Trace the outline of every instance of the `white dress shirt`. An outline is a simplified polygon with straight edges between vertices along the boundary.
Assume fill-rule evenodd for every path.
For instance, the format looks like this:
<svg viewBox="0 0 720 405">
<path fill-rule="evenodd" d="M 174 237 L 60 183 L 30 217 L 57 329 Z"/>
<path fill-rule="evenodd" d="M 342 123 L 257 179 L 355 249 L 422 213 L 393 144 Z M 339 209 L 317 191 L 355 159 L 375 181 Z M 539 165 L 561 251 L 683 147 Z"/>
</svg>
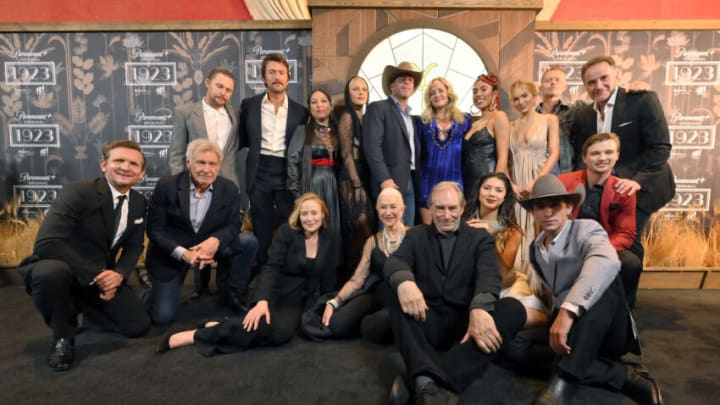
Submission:
<svg viewBox="0 0 720 405">
<path fill-rule="evenodd" d="M 270 101 L 267 92 L 261 102 L 261 154 L 271 156 L 285 158 L 286 140 L 285 141 L 288 115 L 288 98 L 286 94 L 283 101 L 276 113 L 274 104 Z"/>
<path fill-rule="evenodd" d="M 130 194 L 129 192 L 124 194 L 115 189 L 109 182 L 108 184 L 111 191 L 113 202 L 113 211 L 115 210 L 118 202 L 118 198 L 122 195 L 126 197 L 123 202 L 123 206 L 121 208 L 121 215 L 119 223 L 113 239 L 111 247 L 115 246 L 126 229 L 128 220 L 129 202 Z"/>
<path fill-rule="evenodd" d="M 216 109 L 207 104 L 204 98 L 202 100 L 203 114 L 208 137 L 211 142 L 216 143 L 223 151 L 230 135 L 231 125 L 230 117 L 225 106 Z"/>
<path fill-rule="evenodd" d="M 608 99 L 604 107 L 604 115 L 605 119 L 603 119 L 597 106 L 597 103 L 593 103 L 593 108 L 596 112 L 597 126 L 597 133 L 607 133 L 611 132 L 612 124 L 612 118 L 614 107 L 615 102 L 618 90 L 618 86 L 614 91 Z"/>
</svg>

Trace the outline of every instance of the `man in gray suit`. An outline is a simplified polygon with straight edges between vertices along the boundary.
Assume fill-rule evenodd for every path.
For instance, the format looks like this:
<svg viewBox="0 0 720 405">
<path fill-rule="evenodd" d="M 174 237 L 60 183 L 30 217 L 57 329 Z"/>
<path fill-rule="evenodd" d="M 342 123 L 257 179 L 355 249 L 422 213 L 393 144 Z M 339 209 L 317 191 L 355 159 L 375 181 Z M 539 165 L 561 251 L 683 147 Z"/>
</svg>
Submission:
<svg viewBox="0 0 720 405">
<path fill-rule="evenodd" d="M 214 68 L 205 80 L 206 94 L 201 101 L 181 106 L 175 111 L 173 126 L 173 136 L 168 153 L 168 160 L 172 176 L 186 170 L 185 159 L 185 154 L 189 143 L 198 138 L 206 138 L 218 144 L 223 152 L 223 157 L 220 175 L 230 180 L 239 187 L 237 168 L 238 140 L 237 134 L 238 116 L 238 110 L 228 103 L 234 90 L 234 76 L 230 71 L 224 68 Z"/>
<path fill-rule="evenodd" d="M 196 139 L 205 138 L 217 144 L 223 153 L 222 163 L 219 174 L 233 182 L 236 186 L 240 187 L 237 161 L 239 150 L 237 133 L 238 129 L 238 110 L 228 104 L 234 89 L 234 76 L 230 71 L 224 68 L 215 68 L 210 72 L 205 80 L 206 94 L 200 102 L 180 106 L 174 114 L 173 135 L 168 152 L 168 162 L 173 176 L 186 170 L 186 151 L 189 143 Z M 209 293 L 209 287 L 210 271 L 194 271 L 194 297 Z"/>
<path fill-rule="evenodd" d="M 542 230 L 530 246 L 530 258 L 536 276 L 540 278 L 543 288 L 552 299 L 552 314 L 549 335 L 550 348 L 559 356 L 555 373 L 546 388 L 536 398 L 533 404 L 549 404 L 570 403 L 575 384 L 598 385 L 621 391 L 641 404 L 662 404 L 660 389 L 645 368 L 620 363 L 620 356 L 630 352 L 640 354 L 637 332 L 626 302 L 623 288 L 618 274 L 620 266 L 617 254 L 602 226 L 594 220 L 570 220 L 573 207 L 581 205 L 584 195 L 584 187 L 579 187 L 572 193 L 568 193 L 562 182 L 553 175 L 543 175 L 536 180 L 530 198 L 522 201 L 522 206 L 531 212 L 536 222 Z"/>
</svg>

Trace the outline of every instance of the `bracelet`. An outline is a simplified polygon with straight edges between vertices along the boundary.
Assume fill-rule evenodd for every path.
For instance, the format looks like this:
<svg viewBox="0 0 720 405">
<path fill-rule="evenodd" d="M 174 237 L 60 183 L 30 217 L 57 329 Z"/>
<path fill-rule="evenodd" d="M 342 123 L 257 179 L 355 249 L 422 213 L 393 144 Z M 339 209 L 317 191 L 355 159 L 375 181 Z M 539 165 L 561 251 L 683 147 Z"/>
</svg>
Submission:
<svg viewBox="0 0 720 405">
<path fill-rule="evenodd" d="M 354 185 L 353 188 L 355 190 L 363 188 L 363 186 L 361 185 Z"/>
<path fill-rule="evenodd" d="M 333 309 L 337 309 L 339 305 L 337 298 L 334 298 L 327 301 L 326 304 L 331 306 Z"/>
</svg>

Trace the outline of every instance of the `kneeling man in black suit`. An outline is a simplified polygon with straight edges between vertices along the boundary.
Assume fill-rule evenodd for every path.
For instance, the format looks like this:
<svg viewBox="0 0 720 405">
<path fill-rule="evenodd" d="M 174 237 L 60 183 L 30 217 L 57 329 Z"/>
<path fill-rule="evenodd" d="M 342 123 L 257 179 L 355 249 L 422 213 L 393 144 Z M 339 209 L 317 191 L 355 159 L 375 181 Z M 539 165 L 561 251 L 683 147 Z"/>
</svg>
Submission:
<svg viewBox="0 0 720 405">
<path fill-rule="evenodd" d="M 118 332 L 129 337 L 137 337 L 145 334 L 150 326 L 150 321 L 140 300 L 126 283 L 128 276 L 135 267 L 143 249 L 145 225 L 145 199 L 141 194 L 131 189 L 144 175 L 146 162 L 140 146 L 133 141 L 117 140 L 105 146 L 100 167 L 105 176 L 93 180 L 81 181 L 65 186 L 48 212 L 36 238 L 33 255 L 23 260 L 18 268 L 35 306 L 53 332 L 54 342 L 46 361 L 50 368 L 59 371 L 71 368 L 74 361 L 74 343 L 79 311 L 104 329 Z"/>
</svg>

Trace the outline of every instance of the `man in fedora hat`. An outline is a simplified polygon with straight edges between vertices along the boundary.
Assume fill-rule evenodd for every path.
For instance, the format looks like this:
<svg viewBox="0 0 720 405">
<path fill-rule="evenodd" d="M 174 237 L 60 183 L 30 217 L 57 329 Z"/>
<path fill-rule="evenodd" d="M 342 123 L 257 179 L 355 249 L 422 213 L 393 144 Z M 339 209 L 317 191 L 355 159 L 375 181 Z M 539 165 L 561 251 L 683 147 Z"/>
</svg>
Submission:
<svg viewBox="0 0 720 405">
<path fill-rule="evenodd" d="M 542 230 L 530 246 L 530 260 L 545 289 L 552 298 L 552 313 L 549 334 L 549 345 L 559 358 L 554 374 L 546 388 L 535 398 L 534 404 L 548 404 L 569 403 L 575 384 L 599 385 L 622 391 L 640 404 L 662 404 L 662 398 L 659 387 L 644 368 L 621 363 L 618 358 L 629 352 L 640 354 L 637 334 L 618 273 L 621 266 L 617 254 L 602 226 L 594 220 L 581 219 L 575 220 L 570 219 L 573 208 L 581 205 L 584 198 L 584 187 L 580 186 L 572 192 L 568 192 L 562 182 L 553 175 L 543 175 L 536 180 L 529 198 L 520 202 L 532 215 Z"/>
<path fill-rule="evenodd" d="M 397 67 L 389 65 L 385 67 L 382 79 L 383 90 L 388 97 L 388 99 L 371 103 L 368 107 L 364 118 L 363 147 L 371 175 L 371 191 L 375 199 L 382 188 L 393 187 L 401 191 L 406 206 L 403 218 L 404 224 L 413 225 L 415 213 L 415 194 L 414 189 L 416 168 L 419 164 L 420 144 L 418 135 L 420 126 L 419 117 L 413 116 L 408 101 L 422 80 L 422 72 L 415 70 L 409 62 L 402 62 Z"/>
</svg>

